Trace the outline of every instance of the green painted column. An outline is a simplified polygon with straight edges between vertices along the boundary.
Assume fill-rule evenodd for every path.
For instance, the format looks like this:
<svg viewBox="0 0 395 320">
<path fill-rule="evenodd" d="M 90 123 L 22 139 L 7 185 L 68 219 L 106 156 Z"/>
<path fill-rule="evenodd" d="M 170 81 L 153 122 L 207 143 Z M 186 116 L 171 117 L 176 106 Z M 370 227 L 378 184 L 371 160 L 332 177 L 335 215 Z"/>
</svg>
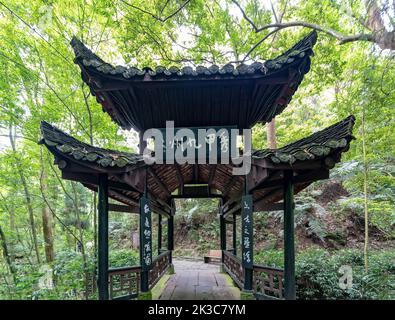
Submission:
<svg viewBox="0 0 395 320">
<path fill-rule="evenodd" d="M 236 255 L 237 255 L 237 228 L 236 217 L 237 219 L 236 213 L 233 213 L 233 223 L 232 225 L 233 229 L 232 236 L 233 254 Z"/>
<path fill-rule="evenodd" d="M 244 272 L 244 286 L 243 290 L 247 293 L 252 293 L 253 279 L 253 246 L 254 248 L 253 239 L 253 205 L 252 196 L 246 194 L 241 198 L 242 204 L 242 216 L 241 230 L 242 240 L 242 261 Z"/>
<path fill-rule="evenodd" d="M 174 217 L 172 214 L 168 219 L 168 250 L 171 251 L 170 254 L 170 263 L 172 263 L 172 252 L 174 249 Z"/>
<path fill-rule="evenodd" d="M 226 227 L 225 220 L 221 212 L 219 216 L 220 222 L 220 246 L 221 250 L 226 250 Z"/>
<path fill-rule="evenodd" d="M 157 242 L 158 251 L 158 255 L 161 254 L 162 246 L 162 218 L 161 214 L 158 214 L 158 238 Z"/>
<path fill-rule="evenodd" d="M 140 262 L 142 270 L 141 273 L 141 292 L 149 292 L 149 271 L 152 266 L 152 230 L 151 211 L 149 201 L 145 195 L 140 198 Z"/>
<path fill-rule="evenodd" d="M 220 248 L 222 252 L 226 250 L 226 229 L 225 218 L 224 220 L 222 208 L 223 202 L 221 198 L 219 209 L 219 215 L 220 233 Z M 223 252 L 221 254 L 221 262 L 224 263 L 224 256 Z"/>
<path fill-rule="evenodd" d="M 296 300 L 295 279 L 295 255 L 294 232 L 294 196 L 293 183 L 292 179 L 293 173 L 292 171 L 285 171 L 284 174 L 284 293 L 285 299 L 290 300 Z"/>
<path fill-rule="evenodd" d="M 98 184 L 98 284 L 99 300 L 109 300 L 108 272 L 109 265 L 108 248 L 108 204 L 108 179 L 107 174 L 100 174 Z"/>
</svg>

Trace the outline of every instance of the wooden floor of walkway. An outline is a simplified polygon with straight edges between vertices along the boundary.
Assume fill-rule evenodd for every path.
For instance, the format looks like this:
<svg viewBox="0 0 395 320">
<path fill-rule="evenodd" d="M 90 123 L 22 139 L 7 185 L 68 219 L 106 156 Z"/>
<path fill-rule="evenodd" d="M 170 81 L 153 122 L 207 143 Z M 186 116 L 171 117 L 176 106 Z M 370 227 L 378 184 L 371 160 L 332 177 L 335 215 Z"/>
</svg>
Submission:
<svg viewBox="0 0 395 320">
<path fill-rule="evenodd" d="M 219 265 L 210 264 L 206 264 L 201 261 L 185 260 L 173 259 L 175 274 L 170 277 L 165 286 L 163 291 L 159 297 L 160 300 L 240 300 L 240 290 L 234 286 L 232 281 L 228 275 L 220 273 L 220 269 Z"/>
</svg>

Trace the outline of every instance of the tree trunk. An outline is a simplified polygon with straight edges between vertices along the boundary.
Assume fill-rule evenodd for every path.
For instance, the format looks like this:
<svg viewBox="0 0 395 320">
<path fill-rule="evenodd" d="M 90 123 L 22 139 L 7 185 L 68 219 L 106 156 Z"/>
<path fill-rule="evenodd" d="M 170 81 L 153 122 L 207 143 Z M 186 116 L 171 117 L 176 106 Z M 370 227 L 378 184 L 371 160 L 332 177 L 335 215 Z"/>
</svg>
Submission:
<svg viewBox="0 0 395 320">
<path fill-rule="evenodd" d="M 75 201 L 74 200 L 75 208 L 75 212 L 77 220 L 77 228 L 79 232 L 79 241 L 83 262 L 84 278 L 84 282 L 85 292 L 84 290 L 85 299 L 88 300 L 89 298 L 88 293 L 89 289 L 88 286 L 89 278 L 90 274 L 89 273 L 85 248 L 83 229 L 78 202 L 78 196 L 75 187 L 75 183 L 71 182 L 72 187 Z"/>
<path fill-rule="evenodd" d="M 45 201 L 44 200 L 42 210 L 42 216 L 43 236 L 45 244 L 45 252 L 46 262 L 49 263 L 53 262 L 54 258 L 54 254 L 53 231 L 53 219 L 52 214 L 49 209 Z M 41 183 L 42 193 L 45 193 L 47 189 L 46 181 L 47 177 L 43 168 L 41 179 Z M 42 165 L 43 167 L 43 162 Z"/>
<path fill-rule="evenodd" d="M 369 222 L 368 199 L 368 167 L 366 155 L 366 145 L 365 140 L 366 142 L 365 127 L 365 106 L 363 106 L 362 123 L 362 146 L 363 156 L 364 178 L 364 219 L 365 221 L 364 226 L 365 230 L 364 249 L 364 260 L 365 272 L 368 272 L 368 255 L 369 233 Z"/>
<path fill-rule="evenodd" d="M 38 245 L 36 228 L 32 202 L 31 197 L 25 177 L 23 171 L 23 167 L 21 162 L 17 155 L 17 152 L 13 135 L 12 130 L 12 125 L 10 125 L 9 130 L 9 137 L 11 146 L 14 153 L 16 167 L 19 175 L 24 192 L 25 196 L 26 205 L 28 210 L 29 216 L 29 222 L 32 234 L 33 244 L 36 256 L 37 262 L 40 263 L 40 257 Z"/>
<path fill-rule="evenodd" d="M 18 234 L 15 222 L 15 218 L 14 214 L 13 205 L 11 202 L 9 206 L 7 201 L 1 192 L 0 193 L 0 197 L 2 201 L 4 206 L 8 213 L 10 218 L 10 222 L 11 238 L 8 242 L 8 255 L 12 263 L 16 262 L 15 261 L 15 253 L 14 246 L 16 241 L 15 240 L 15 234 L 18 238 Z M 12 207 L 10 207 L 11 204 Z"/>
<path fill-rule="evenodd" d="M 276 131 L 275 122 L 275 118 L 274 118 L 270 121 L 272 122 L 267 123 L 267 140 L 268 148 L 272 149 L 276 149 L 277 148 L 276 137 Z"/>
<path fill-rule="evenodd" d="M 9 252 L 5 235 L 1 226 L 0 224 L 0 237 L 1 245 L 3 253 L 4 258 L 6 261 L 10 271 L 13 276 L 14 276 L 15 272 L 15 269 L 11 260 L 11 258 Z"/>
<path fill-rule="evenodd" d="M 367 13 L 367 17 L 365 25 L 367 28 L 373 32 L 373 41 L 378 44 L 381 49 L 386 49 L 395 50 L 395 30 L 389 31 L 386 29 L 384 21 L 382 17 L 382 13 L 383 9 L 379 8 L 377 1 L 373 0 L 365 0 L 365 5 Z"/>
<path fill-rule="evenodd" d="M 93 123 L 92 114 L 88 99 L 89 97 L 89 92 L 87 95 L 85 91 L 84 92 L 84 87 L 85 85 L 83 81 L 81 87 L 81 88 L 83 95 L 86 108 L 88 113 L 89 125 L 89 132 L 90 144 L 93 145 Z M 93 226 L 94 250 L 94 254 L 96 258 L 97 250 L 97 241 L 98 243 L 97 236 L 97 205 L 96 192 L 93 192 Z"/>
<path fill-rule="evenodd" d="M 14 249 L 15 241 L 15 236 L 17 233 L 15 219 L 14 211 L 13 210 L 13 206 L 12 206 L 9 211 L 10 221 L 11 238 L 10 243 L 10 253 L 9 255 L 12 263 L 14 263 L 15 259 L 15 253 Z"/>
</svg>

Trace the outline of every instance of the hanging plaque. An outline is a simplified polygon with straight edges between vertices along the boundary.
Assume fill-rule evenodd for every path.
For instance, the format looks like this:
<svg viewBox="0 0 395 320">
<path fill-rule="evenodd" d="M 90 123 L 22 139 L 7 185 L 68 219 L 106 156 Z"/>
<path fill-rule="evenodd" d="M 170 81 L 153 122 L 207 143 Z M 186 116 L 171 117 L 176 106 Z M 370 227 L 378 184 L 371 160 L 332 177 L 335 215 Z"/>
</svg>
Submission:
<svg viewBox="0 0 395 320">
<path fill-rule="evenodd" d="M 247 195 L 242 197 L 242 260 L 244 268 L 252 268 L 253 266 L 253 208 L 252 195 Z"/>
<path fill-rule="evenodd" d="M 141 197 L 140 200 L 140 240 L 141 238 L 140 245 L 140 255 L 142 270 L 146 271 L 151 269 L 152 257 L 152 230 L 151 211 L 147 197 Z"/>
<path fill-rule="evenodd" d="M 164 140 L 160 142 L 163 147 L 163 159 L 166 160 L 172 159 L 180 161 L 180 158 L 186 161 L 194 161 L 198 159 L 208 162 L 210 158 L 219 160 L 220 159 L 226 159 L 229 161 L 231 154 L 231 148 L 237 148 L 237 135 L 239 131 L 236 126 L 227 126 L 225 127 L 219 127 L 199 128 L 195 127 L 189 128 L 172 128 L 171 132 L 169 132 L 165 129 L 159 129 L 162 133 Z"/>
</svg>

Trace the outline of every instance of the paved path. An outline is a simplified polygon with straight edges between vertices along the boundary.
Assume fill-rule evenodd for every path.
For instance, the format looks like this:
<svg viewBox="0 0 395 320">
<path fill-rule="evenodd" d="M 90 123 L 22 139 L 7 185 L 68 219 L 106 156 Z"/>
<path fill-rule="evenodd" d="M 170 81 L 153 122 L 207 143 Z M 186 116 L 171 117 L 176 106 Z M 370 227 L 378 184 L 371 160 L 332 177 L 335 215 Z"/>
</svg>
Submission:
<svg viewBox="0 0 395 320">
<path fill-rule="evenodd" d="M 198 261 L 183 260 L 173 259 L 173 262 L 176 274 L 172 275 L 167 282 L 163 291 L 159 298 L 161 300 L 240 300 L 240 290 L 232 284 L 232 282 L 228 276 L 220 273 L 219 265 L 208 264 Z"/>
</svg>

